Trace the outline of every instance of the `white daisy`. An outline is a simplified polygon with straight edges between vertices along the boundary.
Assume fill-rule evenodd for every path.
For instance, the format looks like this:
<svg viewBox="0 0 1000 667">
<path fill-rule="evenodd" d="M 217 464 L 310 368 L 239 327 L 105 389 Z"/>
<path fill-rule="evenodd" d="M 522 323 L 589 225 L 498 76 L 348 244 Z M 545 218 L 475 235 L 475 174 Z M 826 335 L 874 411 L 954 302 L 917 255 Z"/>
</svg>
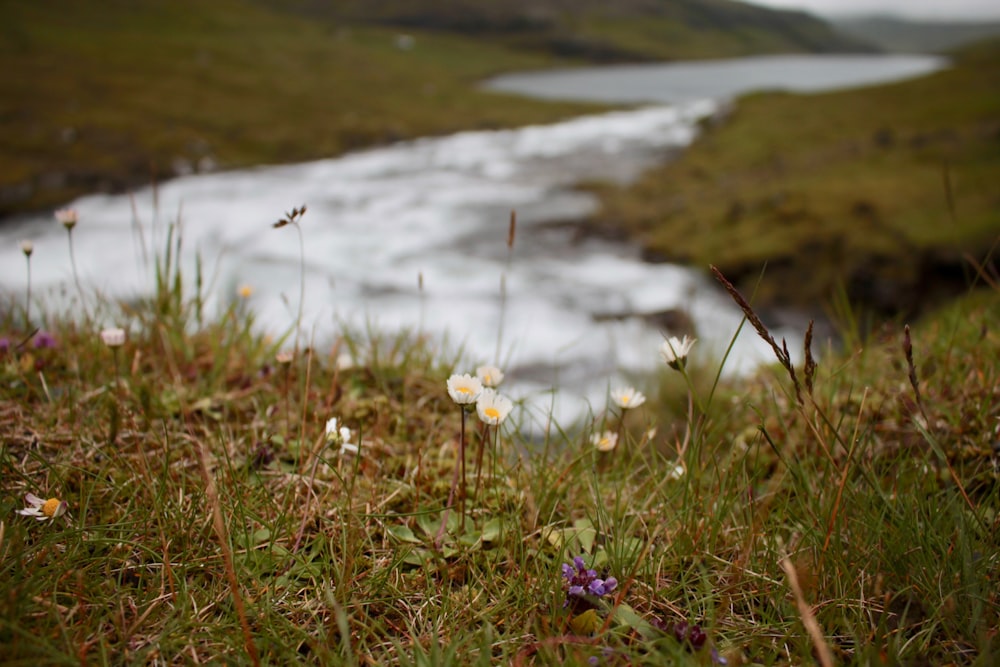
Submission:
<svg viewBox="0 0 1000 667">
<path fill-rule="evenodd" d="M 592 444 L 601 452 L 609 452 L 616 448 L 618 440 L 618 435 L 613 431 L 605 431 L 602 433 L 594 433 L 591 437 Z"/>
<path fill-rule="evenodd" d="M 491 425 L 498 425 L 504 421 L 511 412 L 513 405 L 512 401 L 508 398 L 499 394 L 494 389 L 486 388 L 481 393 L 476 402 L 477 412 L 480 419 L 485 423 Z"/>
<path fill-rule="evenodd" d="M 454 374 L 448 379 L 447 384 L 448 393 L 452 400 L 461 405 L 465 405 L 475 403 L 483 389 L 482 381 L 467 374 L 460 375 Z"/>
<path fill-rule="evenodd" d="M 685 363 L 687 357 L 697 339 L 690 338 L 685 334 L 682 339 L 671 337 L 667 339 L 661 344 L 660 353 L 665 363 L 676 370 L 679 370 Z"/>
<path fill-rule="evenodd" d="M 496 387 L 500 385 L 504 378 L 504 373 L 498 368 L 494 366 L 479 366 L 476 370 L 476 377 L 480 380 L 484 387 Z"/>
<path fill-rule="evenodd" d="M 17 513 L 26 516 L 31 516 L 40 521 L 52 520 L 66 513 L 68 509 L 68 503 L 57 498 L 43 499 L 29 492 L 25 496 L 25 500 L 29 506 L 17 511 Z"/>
<path fill-rule="evenodd" d="M 108 328 L 100 331 L 100 336 L 105 345 L 112 348 L 121 346 L 125 343 L 126 335 L 124 329 L 120 328 Z"/>
<path fill-rule="evenodd" d="M 624 410 L 639 407 L 645 402 L 646 398 L 643 394 L 632 387 L 623 387 L 611 391 L 611 397 L 615 404 Z"/>
</svg>

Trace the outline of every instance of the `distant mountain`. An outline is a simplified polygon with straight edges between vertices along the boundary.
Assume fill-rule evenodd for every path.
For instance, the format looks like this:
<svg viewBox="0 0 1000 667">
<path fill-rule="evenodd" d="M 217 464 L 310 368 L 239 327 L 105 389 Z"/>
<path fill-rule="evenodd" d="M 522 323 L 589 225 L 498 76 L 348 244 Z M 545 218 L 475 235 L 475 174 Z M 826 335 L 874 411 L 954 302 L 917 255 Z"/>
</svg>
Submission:
<svg viewBox="0 0 1000 667">
<path fill-rule="evenodd" d="M 908 20 L 885 16 L 863 16 L 846 18 L 829 18 L 830 22 L 842 33 L 867 42 L 889 52 L 914 53 L 937 53 L 951 50 L 962 45 L 1000 35 L 1000 21 L 986 22 L 929 22 Z"/>
<path fill-rule="evenodd" d="M 435 30 L 471 35 L 519 48 L 596 61 L 627 61 L 719 57 L 782 52 L 854 52 L 875 50 L 863 40 L 843 35 L 822 20 L 805 12 L 773 10 L 732 0 L 506 0 L 256 0 L 274 9 L 291 10 L 327 19 L 333 18 L 349 23 L 365 23 L 409 29 Z"/>
</svg>

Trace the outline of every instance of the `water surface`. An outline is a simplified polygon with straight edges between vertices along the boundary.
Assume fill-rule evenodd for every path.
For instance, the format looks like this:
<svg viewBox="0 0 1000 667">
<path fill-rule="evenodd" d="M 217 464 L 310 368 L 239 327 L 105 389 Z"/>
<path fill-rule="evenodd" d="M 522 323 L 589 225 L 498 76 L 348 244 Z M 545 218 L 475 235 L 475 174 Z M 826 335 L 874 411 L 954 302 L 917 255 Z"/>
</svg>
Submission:
<svg viewBox="0 0 1000 667">
<path fill-rule="evenodd" d="M 675 103 L 707 98 L 725 99 L 749 92 L 772 90 L 812 93 L 897 81 L 928 74 L 947 66 L 946 58 L 929 55 L 776 55 L 741 58 L 669 63 L 620 65 L 507 74 L 488 80 L 486 88 L 546 99 L 622 103 Z"/>
</svg>

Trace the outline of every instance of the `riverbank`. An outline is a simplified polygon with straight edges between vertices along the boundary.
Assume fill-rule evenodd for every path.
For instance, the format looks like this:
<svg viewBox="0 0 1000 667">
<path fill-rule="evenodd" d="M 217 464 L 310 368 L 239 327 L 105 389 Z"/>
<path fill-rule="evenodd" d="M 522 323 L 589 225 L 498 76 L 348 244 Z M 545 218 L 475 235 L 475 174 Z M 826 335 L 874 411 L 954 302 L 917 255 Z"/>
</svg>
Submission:
<svg viewBox="0 0 1000 667">
<path fill-rule="evenodd" d="M 668 261 L 703 267 L 714 263 L 763 304 L 831 308 L 844 294 L 847 302 L 876 317 L 917 314 L 970 286 L 979 263 L 997 269 L 996 243 L 1000 234 L 1000 78 L 1000 42 L 991 42 L 957 52 L 950 69 L 916 80 L 864 89 L 812 95 L 758 94 L 741 98 L 723 122 L 705 123 L 701 137 L 676 160 L 650 171 L 634 185 L 623 187 L 594 184 L 587 189 L 600 195 L 604 209 L 586 222 L 590 227 L 628 236 L 642 244 L 649 261 Z"/>
</svg>

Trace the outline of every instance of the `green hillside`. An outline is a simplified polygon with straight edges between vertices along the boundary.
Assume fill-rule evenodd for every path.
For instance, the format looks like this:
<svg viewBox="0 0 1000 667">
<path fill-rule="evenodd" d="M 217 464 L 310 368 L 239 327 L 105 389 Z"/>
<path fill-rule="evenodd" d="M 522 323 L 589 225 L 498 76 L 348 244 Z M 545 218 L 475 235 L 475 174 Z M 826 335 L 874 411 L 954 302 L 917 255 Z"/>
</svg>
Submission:
<svg viewBox="0 0 1000 667">
<path fill-rule="evenodd" d="M 770 12 L 720 0 L 653 2 L 634 0 L 603 8 L 606 3 L 506 2 L 322 2 L 306 0 L 166 0 L 81 2 L 0 0 L 0 215 L 55 206 L 84 193 L 117 190 L 190 171 L 305 160 L 408 137 L 553 120 L 583 111 L 585 107 L 501 97 L 476 91 L 473 83 L 496 72 L 614 58 L 675 58 L 785 50 L 827 50 L 846 47 L 820 22 L 796 13 Z"/>
<path fill-rule="evenodd" d="M 637 236 L 652 257 L 704 266 L 714 263 L 751 290 L 767 266 L 757 294 L 764 302 L 816 306 L 829 302 L 841 287 L 853 301 L 881 314 L 921 311 L 936 297 L 964 287 L 974 271 L 966 256 L 985 258 L 1000 237 L 1000 41 L 967 49 L 955 56 L 952 68 L 928 77 L 892 85 L 815 95 L 763 94 L 741 98 L 726 121 L 710 128 L 678 161 L 650 172 L 634 186 L 620 189 L 598 186 L 606 205 L 593 224 Z"/>
</svg>

